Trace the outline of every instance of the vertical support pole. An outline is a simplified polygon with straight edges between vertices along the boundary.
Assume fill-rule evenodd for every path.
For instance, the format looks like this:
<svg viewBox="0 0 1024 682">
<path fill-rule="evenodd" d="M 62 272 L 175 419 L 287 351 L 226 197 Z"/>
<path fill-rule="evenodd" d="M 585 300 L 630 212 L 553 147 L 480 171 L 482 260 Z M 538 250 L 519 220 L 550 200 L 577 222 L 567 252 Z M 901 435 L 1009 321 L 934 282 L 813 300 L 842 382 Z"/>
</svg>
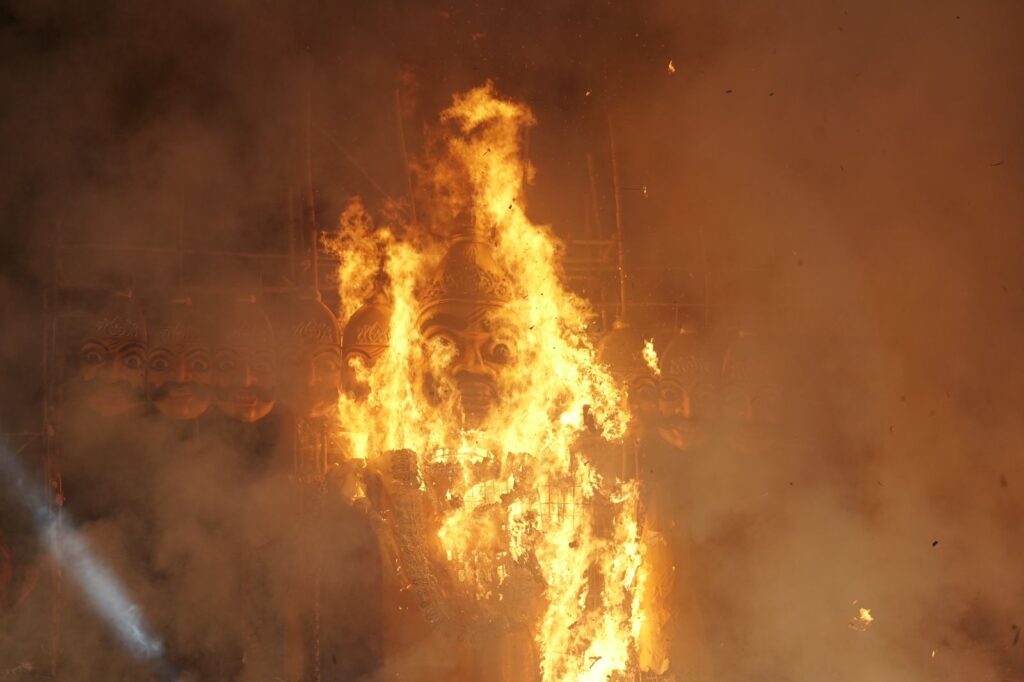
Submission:
<svg viewBox="0 0 1024 682">
<path fill-rule="evenodd" d="M 307 87 L 305 126 L 306 161 L 307 181 L 307 193 L 309 224 L 311 239 L 310 247 L 311 251 L 310 269 L 313 289 L 319 294 L 318 257 L 318 242 L 319 230 L 316 212 L 316 196 L 312 165 L 311 136 L 311 87 Z"/>
<path fill-rule="evenodd" d="M 622 222 L 621 195 L 619 177 L 617 151 L 611 115 L 607 114 L 607 124 L 614 194 L 615 220 L 617 255 L 617 265 L 619 281 L 619 319 L 625 321 L 626 313 L 626 292 L 623 233 Z"/>
<path fill-rule="evenodd" d="M 297 220 L 295 208 L 295 192 L 293 187 L 289 185 L 287 193 L 288 215 L 288 259 L 290 279 L 293 285 L 297 283 L 297 267 L 296 256 L 297 234 Z"/>
<path fill-rule="evenodd" d="M 406 179 L 407 189 L 410 205 L 411 216 L 413 224 L 418 224 L 418 215 L 408 157 L 406 140 L 404 128 L 404 122 L 402 101 L 400 88 L 395 88 L 395 95 L 396 120 L 404 173 Z"/>
</svg>

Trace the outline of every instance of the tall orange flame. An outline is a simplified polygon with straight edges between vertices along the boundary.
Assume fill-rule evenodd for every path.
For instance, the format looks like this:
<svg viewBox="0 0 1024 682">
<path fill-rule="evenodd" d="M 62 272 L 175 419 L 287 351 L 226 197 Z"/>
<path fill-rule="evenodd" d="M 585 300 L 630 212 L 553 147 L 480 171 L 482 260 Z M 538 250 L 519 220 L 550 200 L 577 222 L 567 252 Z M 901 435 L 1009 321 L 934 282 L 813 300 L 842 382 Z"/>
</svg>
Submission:
<svg viewBox="0 0 1024 682">
<path fill-rule="evenodd" d="M 340 399 L 338 415 L 354 456 L 376 462 L 384 452 L 406 448 L 416 452 L 421 473 L 438 464 L 452 472 L 448 496 L 457 496 L 461 503 L 442 509 L 436 535 L 454 577 L 464 592 L 479 603 L 503 599 L 509 564 L 534 564 L 541 605 L 531 611 L 529 628 L 537 647 L 541 677 L 545 680 L 608 680 L 635 667 L 646 573 L 638 519 L 637 483 L 602 480 L 578 446 L 579 437 L 590 427 L 610 441 L 623 437 L 629 417 L 617 384 L 595 359 L 595 349 L 584 328 L 593 316 L 587 304 L 565 288 L 559 275 L 561 246 L 547 227 L 536 225 L 525 215 L 524 186 L 533 172 L 523 158 L 522 131 L 535 120 L 524 105 L 498 97 L 491 82 L 454 98 L 440 120 L 456 132 L 449 140 L 447 164 L 438 165 L 436 182 L 451 182 L 451 164 L 459 165 L 476 230 L 493 238 L 495 258 L 514 277 L 519 296 L 503 311 L 520 331 L 515 360 L 501 378 L 502 401 L 477 430 L 459 430 L 451 414 L 427 403 L 420 388 L 422 367 L 445 360 L 426 351 L 417 327 L 418 293 L 444 245 L 398 241 L 390 230 L 367 230 L 365 221 L 354 221 L 356 228 L 334 245 L 344 263 L 354 263 L 341 279 L 343 299 L 356 293 L 344 280 L 366 278 L 364 269 L 376 253 L 383 264 L 392 311 L 389 350 L 372 366 L 355 368 L 371 389 L 367 400 Z"/>
</svg>

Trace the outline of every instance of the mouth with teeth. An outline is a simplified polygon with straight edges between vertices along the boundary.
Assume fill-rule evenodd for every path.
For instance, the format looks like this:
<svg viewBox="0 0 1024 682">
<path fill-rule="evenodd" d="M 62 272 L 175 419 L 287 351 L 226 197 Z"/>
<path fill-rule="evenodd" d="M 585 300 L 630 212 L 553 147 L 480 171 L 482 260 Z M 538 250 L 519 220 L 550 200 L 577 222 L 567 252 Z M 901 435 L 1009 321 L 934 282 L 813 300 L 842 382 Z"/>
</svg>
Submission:
<svg viewBox="0 0 1024 682">
<path fill-rule="evenodd" d="M 496 390 L 492 383 L 482 379 L 466 377 L 456 378 L 456 387 L 461 408 L 467 424 L 471 426 L 477 426 L 487 417 L 497 402 L 497 395 Z"/>
</svg>

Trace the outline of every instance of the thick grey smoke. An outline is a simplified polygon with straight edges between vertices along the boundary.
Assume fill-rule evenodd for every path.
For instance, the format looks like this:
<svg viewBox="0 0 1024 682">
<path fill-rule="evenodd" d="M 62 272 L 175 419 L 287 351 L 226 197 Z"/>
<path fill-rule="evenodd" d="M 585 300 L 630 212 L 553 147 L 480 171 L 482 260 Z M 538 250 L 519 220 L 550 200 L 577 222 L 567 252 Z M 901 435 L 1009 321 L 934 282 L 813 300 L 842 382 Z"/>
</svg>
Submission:
<svg viewBox="0 0 1024 682">
<path fill-rule="evenodd" d="M 2 182 L 3 429 L 35 430 L 43 391 L 38 369 L 42 290 L 53 274 L 53 244 L 99 243 L 287 253 L 287 191 L 306 192 L 306 126 L 320 222 L 330 227 L 349 198 L 359 194 L 372 212 L 411 212 L 395 100 L 399 91 L 408 153 L 421 149 L 425 128 L 453 94 L 493 77 L 501 93 L 526 101 L 540 122 L 528 139 L 538 178 L 530 191 L 530 213 L 565 238 L 613 229 L 607 129 L 611 119 L 619 156 L 631 297 L 640 324 L 667 327 L 676 309 L 642 307 L 668 291 L 681 304 L 701 300 L 703 271 L 713 272 L 710 321 L 723 338 L 736 327 L 756 328 L 786 342 L 777 360 L 788 427 L 745 458 L 724 445 L 678 467 L 679 525 L 687 527 L 702 642 L 714 680 L 1002 680 L 1024 677 L 1021 517 L 1024 510 L 1019 403 L 1024 310 L 1020 75 L 1022 10 L 1015 2 L 838 1 L 605 3 L 561 0 L 523 3 L 113 2 L 11 2 L 0 12 Z M 189 655 L 250 642 L 247 593 L 258 590 L 284 600 L 269 565 L 269 583 L 252 588 L 252 564 L 276 542 L 291 541 L 278 472 L 252 466 L 234 447 L 212 438 L 182 441 L 178 433 L 148 423 L 116 439 L 72 422 L 67 429 L 107 457 L 93 489 L 68 493 L 71 509 L 104 491 L 126 500 L 159 499 L 145 525 L 129 513 L 84 524 L 82 532 L 151 611 L 153 627 Z M 78 251 L 64 258 L 63 275 L 105 285 L 144 273 L 153 298 L 186 284 L 257 286 L 248 260 L 212 276 L 198 259 L 116 254 L 90 258 Z M 100 660 L 108 641 L 70 595 L 66 642 L 84 679 L 114 679 L 129 662 Z M 45 630 L 51 614 L 43 604 L 0 627 L 18 646 Z M 434 651 L 414 651 L 408 661 L 386 661 L 382 672 L 416 670 Z M 358 584 L 363 568 L 346 564 L 337 571 L 338 585 Z M 338 620 L 357 630 L 365 615 L 345 604 Z M 154 556 L 136 557 L 139 534 L 156 536 Z M 849 626 L 863 606 L 876 620 L 862 631 Z M 645 267 L 678 267 L 668 281 L 654 281 Z M 363 538 L 350 539 L 338 552 L 358 556 Z M 592 197 L 586 155 L 592 158 L 596 196 Z M 267 286 L 282 284 L 290 272 L 278 270 Z M 19 665 L 0 654 L 0 672 Z"/>
</svg>

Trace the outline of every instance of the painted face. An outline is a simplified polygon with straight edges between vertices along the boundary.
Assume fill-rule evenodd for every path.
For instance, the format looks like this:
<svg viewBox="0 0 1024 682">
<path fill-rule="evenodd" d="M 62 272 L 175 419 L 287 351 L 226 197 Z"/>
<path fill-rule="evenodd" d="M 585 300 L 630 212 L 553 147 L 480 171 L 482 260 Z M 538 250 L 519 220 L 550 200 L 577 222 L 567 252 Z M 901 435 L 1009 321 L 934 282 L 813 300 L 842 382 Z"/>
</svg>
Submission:
<svg viewBox="0 0 1024 682">
<path fill-rule="evenodd" d="M 359 309 L 354 313 L 346 325 L 342 336 L 343 386 L 349 395 L 361 400 L 369 396 L 369 387 L 363 378 L 365 371 L 372 367 L 380 356 L 386 351 L 390 341 L 390 325 L 391 309 L 385 296 L 378 291 Z"/>
<path fill-rule="evenodd" d="M 468 427 L 478 427 L 499 402 L 502 372 L 515 361 L 518 335 L 516 328 L 493 308 L 477 308 L 464 316 L 443 310 L 426 321 L 422 328 L 431 370 L 427 388 L 428 396 L 439 402 L 454 399 Z"/>
<path fill-rule="evenodd" d="M 597 360 L 605 365 L 611 374 L 625 389 L 625 393 L 632 420 L 631 427 L 638 432 L 644 432 L 656 422 L 658 407 L 658 389 L 656 377 L 644 358 L 645 339 L 641 334 L 629 326 L 617 321 L 612 330 L 603 336 L 597 344 Z"/>
<path fill-rule="evenodd" d="M 682 332 L 666 348 L 662 358 L 663 373 L 658 385 L 658 434 L 664 441 L 681 450 L 687 450 L 701 445 L 709 434 L 709 426 L 717 412 L 717 386 L 715 366 L 706 347 L 698 336 Z"/>
<path fill-rule="evenodd" d="M 641 428 L 646 428 L 655 422 L 658 411 L 658 386 L 654 376 L 650 374 L 644 374 L 629 381 L 627 385 L 628 401 L 630 412 L 637 421 Z"/>
<path fill-rule="evenodd" d="M 213 375 L 216 405 L 223 414 L 243 422 L 255 422 L 267 416 L 273 408 L 276 400 L 276 381 L 273 353 L 268 349 L 222 349 L 215 352 L 213 366 Z"/>
<path fill-rule="evenodd" d="M 283 303 L 275 309 L 274 336 L 276 345 L 279 398 L 299 417 L 323 417 L 336 410 L 341 388 L 341 341 L 337 321 L 332 312 L 315 297 L 299 297 Z"/>
<path fill-rule="evenodd" d="M 670 376 L 661 380 L 658 390 L 658 433 L 665 441 L 679 449 L 686 450 L 699 445 L 706 434 L 711 410 L 707 389 L 695 382 L 686 382 Z"/>
<path fill-rule="evenodd" d="M 360 400 L 364 400 L 369 394 L 370 390 L 368 384 L 360 378 L 363 371 L 372 366 L 373 360 L 366 353 L 359 351 L 351 351 L 343 354 L 342 373 L 342 384 L 345 388 L 346 393 Z"/>
<path fill-rule="evenodd" d="M 212 372 L 209 352 L 205 347 L 190 345 L 151 347 L 147 362 L 146 385 L 149 398 L 160 413 L 172 419 L 185 420 L 197 418 L 207 411 L 211 401 Z"/>
<path fill-rule="evenodd" d="M 336 409 L 342 382 L 342 369 L 340 349 L 337 345 L 324 343 L 296 343 L 283 346 L 279 352 L 282 377 L 282 396 L 300 414 L 311 417 L 322 417 Z"/>
<path fill-rule="evenodd" d="M 178 299 L 161 311 L 161 315 L 150 326 L 150 345 L 147 361 L 146 386 L 151 402 L 161 414 L 171 419 L 186 420 L 199 417 L 209 408 L 212 395 L 212 377 L 209 345 L 204 322 L 187 299 Z"/>
<path fill-rule="evenodd" d="M 146 352 L 144 346 L 136 341 L 111 338 L 97 338 L 85 341 L 80 350 L 78 360 L 78 371 L 84 403 L 95 413 L 107 417 L 121 415 L 141 408 L 145 403 L 144 381 Z"/>
</svg>

